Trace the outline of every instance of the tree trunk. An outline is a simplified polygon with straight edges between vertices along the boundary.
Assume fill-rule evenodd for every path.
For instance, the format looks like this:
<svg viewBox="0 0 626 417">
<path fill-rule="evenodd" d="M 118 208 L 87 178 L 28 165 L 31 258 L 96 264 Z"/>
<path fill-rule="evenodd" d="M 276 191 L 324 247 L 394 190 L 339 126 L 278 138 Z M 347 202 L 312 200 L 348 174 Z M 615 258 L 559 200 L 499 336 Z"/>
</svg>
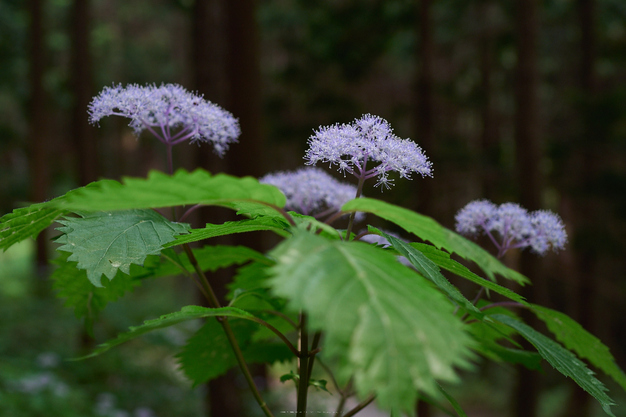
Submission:
<svg viewBox="0 0 626 417">
<path fill-rule="evenodd" d="M 30 0 L 28 5 L 30 14 L 30 48 L 29 52 L 30 72 L 29 82 L 31 91 L 28 110 L 30 118 L 29 135 L 30 188 L 30 199 L 35 202 L 40 202 L 46 199 L 49 186 L 48 141 L 46 102 L 43 80 L 45 64 L 45 59 L 43 17 L 43 0 Z M 36 240 L 36 263 L 38 272 L 42 277 L 46 276 L 48 262 L 47 238 L 45 233 L 41 233 Z"/>
<path fill-rule="evenodd" d="M 422 148 L 430 158 L 434 158 L 434 108 L 433 87 L 434 81 L 433 72 L 434 50 L 431 10 L 432 0 L 418 0 L 416 4 L 418 20 L 416 24 L 418 29 L 418 38 L 416 54 L 418 61 L 418 70 L 416 74 L 415 105 L 416 135 Z M 431 179 L 419 182 L 417 210 L 427 215 L 434 215 L 434 188 Z M 416 404 L 416 412 L 419 417 L 429 417 L 431 413 L 429 404 L 418 400 Z"/>
<path fill-rule="evenodd" d="M 228 103 L 230 111 L 239 119 L 242 132 L 238 145 L 233 147 L 228 154 L 230 173 L 239 176 L 246 175 L 261 176 L 264 172 L 262 125 L 262 116 L 260 58 L 258 28 L 256 17 L 257 1 L 253 0 L 225 1 L 227 41 L 226 64 L 226 72 L 228 76 L 229 98 Z"/>
<path fill-rule="evenodd" d="M 256 18 L 256 2 L 250 0 L 233 2 L 228 0 L 197 1 L 194 8 L 193 25 L 193 62 L 192 69 L 195 88 L 208 99 L 223 107 L 239 119 L 242 133 L 238 144 L 233 144 L 223 159 L 216 157 L 208 147 L 200 147 L 196 155 L 197 164 L 215 172 L 227 171 L 235 175 L 261 175 L 262 169 L 260 70 Z M 235 369 L 225 375 L 208 382 L 207 403 L 208 415 L 215 417 L 239 417 L 245 414 L 236 378 L 240 371 Z M 210 274 L 209 279 L 222 303 L 226 291 L 226 286 L 232 279 L 232 268 Z M 197 220 L 201 225 L 208 222 L 219 223 L 234 219 L 234 214 L 230 211 L 209 209 L 198 212 Z M 218 240 L 213 239 L 211 243 L 228 245 L 245 244 L 256 249 L 262 249 L 262 244 L 255 235 L 247 236 L 228 236 Z"/>
<path fill-rule="evenodd" d="M 594 67 L 596 51 L 595 26 L 595 0 L 577 0 L 579 18 L 581 59 L 580 64 L 580 90 L 582 94 L 581 119 L 586 122 L 582 130 L 583 138 L 580 142 L 583 146 L 574 153 L 583 152 L 580 157 L 582 164 L 578 165 L 579 172 L 578 176 L 580 185 L 596 175 L 595 171 L 597 164 L 593 150 L 587 149 L 584 138 L 593 137 L 593 125 L 583 112 L 588 111 L 595 98 L 595 78 Z M 571 308 L 570 315 L 586 330 L 594 333 L 595 316 L 593 307 L 596 290 L 595 291 L 594 273 L 597 260 L 597 254 L 589 248 L 582 247 L 576 255 L 575 279 L 576 283 L 575 288 L 574 302 Z M 573 417 L 586 417 L 590 415 L 591 397 L 575 383 L 571 382 L 572 388 L 572 394 L 564 411 L 564 416 Z M 583 230 L 593 230 L 593 223 L 597 216 L 597 212 L 593 198 L 584 198 L 572 206 L 576 208 L 575 218 Z"/>
<path fill-rule="evenodd" d="M 77 173 L 79 185 L 84 185 L 98 179 L 98 168 L 97 147 L 94 140 L 93 129 L 88 123 L 87 108 L 92 96 L 92 78 L 89 42 L 90 38 L 90 2 L 86 0 L 75 0 L 72 7 L 71 22 L 71 39 L 72 43 L 71 54 L 71 86 L 74 99 L 71 124 L 74 153 L 76 160 Z"/>
<path fill-rule="evenodd" d="M 435 128 L 434 111 L 434 77 L 433 73 L 434 57 L 434 46 L 431 10 L 432 0 L 418 0 L 416 4 L 418 20 L 416 24 L 418 29 L 418 39 L 416 53 L 416 57 L 418 61 L 416 76 L 416 84 L 414 102 L 415 106 L 416 135 L 419 139 L 419 144 L 430 158 L 434 158 L 434 134 Z M 419 189 L 417 210 L 428 215 L 433 215 L 434 206 L 433 202 L 434 190 L 432 179 L 416 182 Z"/>
<path fill-rule="evenodd" d="M 515 100 L 516 105 L 515 126 L 516 167 L 519 190 L 520 204 L 530 210 L 540 209 L 542 182 L 540 167 L 541 158 L 538 98 L 537 45 L 538 22 L 537 18 L 538 0 L 516 0 L 516 31 L 518 60 L 516 71 Z M 518 378 L 514 396 L 514 417 L 533 417 L 537 415 L 538 385 L 536 373 L 518 365 Z M 530 278 L 536 285 L 541 281 L 538 277 L 540 263 L 536 255 L 523 251 L 520 260 L 520 272 Z M 538 285 L 524 287 L 522 293 L 530 302 L 537 302 L 538 295 Z M 534 327 L 537 320 L 532 314 L 524 311 L 522 317 L 526 323 Z M 529 345 L 525 344 L 525 348 L 532 349 Z"/>
<path fill-rule="evenodd" d="M 479 45 L 481 81 L 481 106 L 480 115 L 482 127 L 480 139 L 482 168 L 481 179 L 484 197 L 491 200 L 495 197 L 498 186 L 498 173 L 500 154 L 500 146 L 493 102 L 494 93 L 493 82 L 493 73 L 494 35 L 493 23 L 490 18 L 492 8 L 497 6 L 487 0 L 479 5 L 480 15 L 485 17 L 485 25 L 478 39 Z"/>
</svg>

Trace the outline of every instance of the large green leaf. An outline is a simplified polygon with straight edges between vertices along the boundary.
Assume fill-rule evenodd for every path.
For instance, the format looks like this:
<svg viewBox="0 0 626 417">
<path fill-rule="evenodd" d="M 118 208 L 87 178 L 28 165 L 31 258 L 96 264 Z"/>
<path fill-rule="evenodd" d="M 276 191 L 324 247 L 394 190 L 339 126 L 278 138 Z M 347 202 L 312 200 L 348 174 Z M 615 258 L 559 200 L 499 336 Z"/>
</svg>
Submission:
<svg viewBox="0 0 626 417">
<path fill-rule="evenodd" d="M 123 183 L 107 180 L 94 183 L 89 187 L 77 189 L 57 204 L 62 208 L 73 211 L 102 211 L 168 207 L 199 204 L 228 206 L 255 215 L 276 212 L 262 203 L 266 203 L 281 207 L 285 205 L 285 197 L 279 189 L 273 186 L 260 183 L 252 177 L 239 178 L 223 174 L 212 175 L 201 169 L 190 172 L 181 169 L 171 176 L 153 170 L 147 178 L 124 178 Z"/>
<path fill-rule="evenodd" d="M 120 344 L 131 340 L 151 331 L 171 326 L 185 321 L 209 317 L 228 317 L 249 319 L 255 317 L 243 310 L 231 307 L 213 308 L 209 308 L 191 305 L 183 307 L 180 311 L 164 315 L 159 318 L 145 321 L 142 325 L 130 327 L 128 332 L 119 334 L 116 338 L 99 345 L 92 353 L 79 359 L 82 359 L 97 356 Z"/>
<path fill-rule="evenodd" d="M 17 209 L 12 212 L 5 215 L 0 218 L 0 249 L 6 250 L 11 246 L 30 237 L 35 237 L 54 222 L 57 218 L 66 213 L 66 211 L 55 207 L 51 207 L 50 203 L 38 203 L 30 206 Z"/>
<path fill-rule="evenodd" d="M 626 377 L 624 373 L 616 363 L 614 358 L 610 352 L 608 347 L 597 338 L 588 332 L 579 324 L 567 315 L 548 308 L 536 305 L 531 305 L 533 311 L 539 319 L 545 322 L 549 330 L 555 335 L 557 339 L 567 347 L 577 353 L 579 357 L 587 359 L 590 363 L 603 371 L 614 379 L 622 388 L 626 390 Z"/>
<path fill-rule="evenodd" d="M 128 210 L 126 211 L 80 213 L 80 217 L 72 218 L 68 217 L 59 221 L 64 227 L 58 228 L 63 234 L 56 240 L 63 245 L 57 250 L 73 253 L 67 260 L 78 262 L 78 268 L 86 270 L 88 279 L 97 287 L 102 286 L 100 277 L 104 274 L 108 279 L 113 279 L 119 269 L 128 275 L 130 264 L 142 264 L 147 256 L 160 253 L 164 244 L 173 241 L 176 235 L 187 232 L 188 226 L 183 224 L 170 222 L 159 214 L 151 210 Z"/>
<path fill-rule="evenodd" d="M 490 315 L 491 318 L 509 326 L 517 331 L 537 349 L 540 355 L 550 363 L 553 367 L 564 375 L 573 379 L 578 385 L 595 398 L 601 405 L 604 411 L 610 416 L 614 416 L 609 407 L 615 403 L 606 394 L 607 390 L 603 384 L 593 376 L 593 372 L 587 368 L 585 364 L 569 351 L 564 348 L 560 345 L 522 322 L 512 317 L 501 314 Z"/>
<path fill-rule="evenodd" d="M 521 274 L 505 266 L 496 258 L 476 244 L 444 227 L 433 219 L 404 208 L 393 205 L 379 200 L 368 198 L 360 198 L 349 201 L 342 207 L 342 211 L 358 211 L 371 213 L 394 223 L 424 240 L 429 241 L 439 248 L 443 248 L 452 253 L 456 253 L 463 258 L 475 262 L 491 279 L 496 273 L 519 283 L 527 283 L 528 279 Z"/>
<path fill-rule="evenodd" d="M 205 228 L 199 229 L 192 229 L 189 234 L 178 236 L 176 240 L 166 245 L 168 247 L 179 245 L 185 243 L 190 243 L 215 237 L 239 233 L 243 233 L 257 231 L 273 231 L 286 237 L 289 233 L 285 231 L 287 225 L 273 217 L 265 216 L 259 216 L 254 218 L 235 221 L 226 222 L 222 224 L 207 224 Z"/>
<path fill-rule="evenodd" d="M 218 377 L 237 365 L 237 361 L 230 344 L 220 324 L 215 320 L 208 320 L 187 342 L 177 357 L 184 373 L 196 386 Z M 265 341 L 252 343 L 252 336 L 260 326 L 256 323 L 245 320 L 228 320 L 247 363 L 270 363 L 287 360 L 293 358 L 291 351 L 282 343 L 278 343 Z"/>
<path fill-rule="evenodd" d="M 64 195 L 49 201 L 40 203 L 36 203 L 26 207 L 16 209 L 0 218 L 0 249 L 6 250 L 14 244 L 31 237 L 35 237 L 41 232 L 48 227 L 59 217 L 68 213 L 68 210 L 60 207 L 65 199 L 75 191 L 71 190 Z M 83 188 L 88 189 L 93 186 L 93 182 Z"/>
<path fill-rule="evenodd" d="M 281 236 L 286 237 L 290 235 L 290 230 L 291 226 L 282 215 L 277 212 L 273 212 L 265 215 L 259 215 L 253 218 L 227 222 L 220 224 L 207 224 L 205 228 L 199 229 L 192 229 L 189 234 L 178 236 L 176 240 L 166 245 L 168 247 L 175 246 L 180 244 L 194 242 L 215 237 L 232 234 L 259 231 L 271 231 Z M 293 212 L 288 212 L 298 228 L 305 229 L 321 230 L 323 235 L 333 238 L 339 238 L 337 230 L 319 221 L 312 217 L 303 215 Z"/>
<path fill-rule="evenodd" d="M 393 236 L 387 234 L 375 228 L 371 228 L 386 238 L 395 250 L 407 259 L 422 275 L 430 280 L 445 293 L 476 318 L 481 319 L 484 314 L 479 310 L 454 286 L 441 273 L 439 268 L 433 261 L 428 258 L 421 252 L 407 243 Z"/>
<path fill-rule="evenodd" d="M 485 279 L 472 272 L 466 267 L 455 260 L 451 259 L 450 254 L 434 247 L 432 245 L 420 243 L 411 243 L 410 245 L 418 250 L 437 265 L 442 268 L 459 276 L 506 297 L 514 301 L 524 304 L 525 302 L 523 297 L 507 288 Z"/>
<path fill-rule="evenodd" d="M 394 255 L 385 250 L 362 242 L 330 240 L 297 230 L 293 237 L 282 243 L 270 254 L 278 263 L 269 269 L 273 275 L 270 282 L 276 294 L 289 300 L 292 309 L 301 309 L 309 314 L 311 328 L 324 331 L 325 343 L 323 353 L 338 362 L 338 379 L 345 381 L 353 376 L 357 391 L 363 396 L 374 391 L 380 404 L 386 408 L 413 409 L 419 390 L 434 396 L 440 395 L 436 379 L 456 381 L 455 366 L 467 366 L 471 339 L 464 331 L 461 321 L 453 313 L 454 307 L 431 283 L 410 269 L 398 263 Z"/>
</svg>

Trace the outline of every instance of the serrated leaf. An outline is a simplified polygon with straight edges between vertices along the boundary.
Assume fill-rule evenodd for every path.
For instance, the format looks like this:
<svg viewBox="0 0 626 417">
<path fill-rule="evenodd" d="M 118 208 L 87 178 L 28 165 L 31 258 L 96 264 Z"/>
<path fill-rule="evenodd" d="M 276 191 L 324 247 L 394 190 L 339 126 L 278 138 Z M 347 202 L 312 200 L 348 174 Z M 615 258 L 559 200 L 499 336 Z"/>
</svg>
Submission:
<svg viewBox="0 0 626 417">
<path fill-rule="evenodd" d="M 187 225 L 171 222 L 152 210 L 126 210 L 128 211 L 80 213 L 80 217 L 57 221 L 65 226 L 57 229 L 63 233 L 56 241 L 62 245 L 58 250 L 73 253 L 67 260 L 78 262 L 78 268 L 86 270 L 88 279 L 97 287 L 101 287 L 101 277 L 103 273 L 108 279 L 113 279 L 119 269 L 128 275 L 130 264 L 142 265 L 146 256 L 160 253 L 164 244 L 172 241 L 177 234 L 186 233 L 188 229 Z"/>
<path fill-rule="evenodd" d="M 410 210 L 381 201 L 369 198 L 358 198 L 344 204 L 341 211 L 358 211 L 371 213 L 394 223 L 409 232 L 414 234 L 424 240 L 429 241 L 438 248 L 443 248 L 452 253 L 456 253 L 463 258 L 475 262 L 491 279 L 497 274 L 522 284 L 527 283 L 528 279 L 518 272 L 507 267 L 493 256 L 476 244 L 444 227 L 430 217 L 419 214 Z"/>
<path fill-rule="evenodd" d="M 474 321 L 467 324 L 467 329 L 478 343 L 474 347 L 475 350 L 490 360 L 512 364 L 521 364 L 529 369 L 541 371 L 541 367 L 542 357 L 537 353 L 523 350 L 517 341 L 510 337 L 516 334 L 515 330 L 508 326 L 490 319 L 480 321 Z M 502 307 L 489 308 L 489 314 L 506 314 L 515 317 L 513 312 Z M 504 347 L 498 342 L 505 340 L 520 349 Z"/>
<path fill-rule="evenodd" d="M 78 359 L 83 359 L 99 355 L 120 344 L 136 338 L 151 331 L 171 326 L 182 322 L 201 318 L 222 316 L 223 317 L 245 318 L 248 319 L 254 316 L 240 309 L 230 307 L 214 308 L 209 308 L 191 305 L 183 307 L 181 311 L 163 315 L 159 318 L 145 321 L 142 325 L 130 327 L 128 332 L 119 334 L 116 338 L 101 344 L 90 354 Z"/>
<path fill-rule="evenodd" d="M 407 259 L 422 275 L 430 280 L 439 288 L 451 298 L 468 311 L 473 316 L 479 319 L 483 318 L 483 313 L 479 310 L 466 298 L 462 295 L 460 291 L 447 280 L 440 271 L 439 267 L 421 252 L 407 243 L 393 236 L 387 234 L 375 228 L 371 228 L 375 231 L 385 237 L 395 250 Z"/>
<path fill-rule="evenodd" d="M 201 169 L 190 172 L 181 169 L 171 176 L 158 171 L 151 171 L 148 178 L 124 178 L 123 183 L 107 180 L 94 183 L 89 187 L 79 188 L 58 203 L 59 207 L 73 211 L 102 211 L 168 207 L 199 204 L 212 205 L 220 205 L 240 210 L 252 215 L 273 214 L 277 212 L 261 203 L 267 203 L 281 207 L 285 205 L 285 195 L 277 188 L 267 184 L 262 184 L 252 177 L 239 178 L 223 174 L 212 175 Z"/>
<path fill-rule="evenodd" d="M 225 373 L 230 369 L 238 365 L 222 326 L 215 320 L 208 320 L 187 342 L 182 351 L 176 355 L 184 373 L 192 381 L 194 386 L 207 382 Z M 283 344 L 264 342 L 250 343 L 252 335 L 260 326 L 252 321 L 238 320 L 229 320 L 230 325 L 245 358 L 247 363 L 270 363 L 287 360 L 293 358 L 291 351 Z"/>
<path fill-rule="evenodd" d="M 85 271 L 77 268 L 76 263 L 67 261 L 68 253 L 63 253 L 51 263 L 58 265 L 50 277 L 54 282 L 53 287 L 57 291 L 57 296 L 65 299 L 65 306 L 73 308 L 77 318 L 85 318 L 86 327 L 90 333 L 94 321 L 98 315 L 106 306 L 110 302 L 115 301 L 126 293 L 134 290 L 142 282 L 128 275 L 118 272 L 114 280 L 108 281 L 101 287 L 95 287 L 88 279 Z"/>
<path fill-rule="evenodd" d="M 270 282 L 276 295 L 289 299 L 292 309 L 303 310 L 308 314 L 311 328 L 324 331 L 325 337 L 324 354 L 338 360 L 338 378 L 344 381 L 353 376 L 357 391 L 364 396 L 374 391 L 382 408 L 412 410 L 418 391 L 439 395 L 436 379 L 456 381 L 455 366 L 466 366 L 471 340 L 464 331 L 461 321 L 454 315 L 452 304 L 424 278 L 397 262 L 395 256 L 382 249 L 361 242 L 347 241 L 334 241 L 303 232 L 296 232 L 293 237 L 280 244 L 270 255 L 277 260 L 276 266 L 269 268 L 273 274 Z"/>
<path fill-rule="evenodd" d="M 439 388 L 441 392 L 444 396 L 449 402 L 459 417 L 467 417 L 467 415 L 462 408 L 458 402 L 448 393 L 440 386 Z"/>
<path fill-rule="evenodd" d="M 615 416 L 611 411 L 610 406 L 615 404 L 606 393 L 607 389 L 602 383 L 593 376 L 593 372 L 581 361 L 577 357 L 557 343 L 525 324 L 509 316 L 501 314 L 490 315 L 491 318 L 509 326 L 517 331 L 536 348 L 541 356 L 545 359 L 557 370 L 564 375 L 573 379 L 578 385 L 595 398 L 601 405 L 603 410 L 610 416 Z"/>
<path fill-rule="evenodd" d="M 525 304 L 524 298 L 516 293 L 491 281 L 485 279 L 471 272 L 468 268 L 456 261 L 450 258 L 450 254 L 427 244 L 419 243 L 411 243 L 410 245 L 416 248 L 432 261 L 440 267 L 459 276 L 497 293 L 519 303 Z"/>
<path fill-rule="evenodd" d="M 51 207 L 50 203 L 40 203 L 25 207 L 16 209 L 0 218 L 0 249 L 5 251 L 13 245 L 28 238 L 35 237 L 41 232 L 48 227 L 59 217 L 66 213 L 66 211 L 58 208 Z"/>
<path fill-rule="evenodd" d="M 577 353 L 579 357 L 587 359 L 590 363 L 603 371 L 614 379 L 622 388 L 626 390 L 626 376 L 617 364 L 608 347 L 597 338 L 588 332 L 579 324 L 567 315 L 548 308 L 536 305 L 531 305 L 533 311 L 540 320 L 544 321 L 548 328 L 564 346 Z"/>
<path fill-rule="evenodd" d="M 288 226 L 273 217 L 265 216 L 259 216 L 252 219 L 248 219 L 226 222 L 222 224 L 207 224 L 205 228 L 199 229 L 192 229 L 189 234 L 178 236 L 175 241 L 169 243 L 165 247 L 170 247 L 186 243 L 190 243 L 215 237 L 233 234 L 257 231 L 272 231 L 282 236 L 286 236 L 290 235 L 285 230 Z"/>
</svg>

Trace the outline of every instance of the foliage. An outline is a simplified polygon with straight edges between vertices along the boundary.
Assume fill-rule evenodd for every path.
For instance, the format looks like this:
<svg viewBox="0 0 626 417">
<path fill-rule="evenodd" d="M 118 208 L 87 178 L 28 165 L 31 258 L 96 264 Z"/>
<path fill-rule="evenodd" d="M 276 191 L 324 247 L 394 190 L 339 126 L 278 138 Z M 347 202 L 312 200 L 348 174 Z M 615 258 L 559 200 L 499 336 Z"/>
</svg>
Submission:
<svg viewBox="0 0 626 417">
<path fill-rule="evenodd" d="M 187 227 L 183 224 L 171 222 L 152 210 L 127 210 L 116 212 L 104 212 L 86 213 L 78 212 L 79 217 L 67 217 L 63 220 L 57 221 L 64 226 L 57 229 L 63 233 L 57 240 L 61 245 L 58 250 L 72 253 L 66 260 L 71 261 L 77 261 L 77 268 L 86 270 L 88 279 L 97 287 L 101 287 L 101 276 L 105 275 L 108 279 L 113 279 L 119 269 L 128 275 L 131 264 L 142 265 L 148 255 L 160 254 L 164 244 L 173 241 L 176 235 L 187 232 Z"/>
<path fill-rule="evenodd" d="M 470 369 L 477 355 L 536 368 L 541 356 L 597 399 L 609 416 L 611 402 L 601 381 L 572 353 L 525 324 L 491 300 L 471 301 L 442 273 L 446 271 L 509 299 L 505 304 L 533 309 L 564 345 L 623 384 L 625 378 L 606 347 L 564 314 L 526 303 L 522 297 L 494 282 L 497 274 L 521 283 L 527 280 L 481 248 L 429 218 L 379 200 L 362 198 L 345 203 L 342 210 L 373 213 L 416 235 L 423 242 L 407 242 L 371 226 L 368 231 L 387 239 L 388 247 L 339 238 L 341 233 L 313 218 L 282 211 L 285 200 L 280 190 L 252 179 L 179 170 L 171 176 L 154 172 L 146 179 L 127 178 L 121 183 L 103 180 L 46 203 L 16 210 L 0 219 L 6 248 L 32 234 L 55 219 L 61 224 L 58 250 L 69 253 L 58 258 L 53 278 L 60 295 L 90 326 L 107 304 L 132 291 L 147 279 L 179 274 L 197 277 L 210 302 L 210 283 L 204 279 L 204 271 L 242 264 L 230 288 L 231 306 L 189 306 L 138 325 L 102 344 L 87 357 L 92 357 L 149 332 L 192 320 L 207 319 L 204 325 L 191 336 L 177 357 L 185 374 L 195 385 L 211 380 L 235 366 L 247 363 L 271 363 L 314 354 L 332 370 L 331 378 L 340 386 L 351 383 L 361 399 L 373 394 L 380 407 L 409 413 L 418 397 L 424 395 L 439 404 L 444 399 L 462 416 L 460 405 L 439 385 L 459 382 L 458 369 Z M 168 220 L 151 209 L 200 203 L 221 205 L 235 209 L 249 218 L 195 229 Z M 206 238 L 260 230 L 274 231 L 283 241 L 265 255 L 243 246 L 208 245 L 192 249 L 186 245 Z M 516 333 L 527 339 L 538 349 L 538 354 L 507 346 L 501 342 L 513 342 Z M 323 336 L 309 345 L 295 349 L 293 337 L 303 338 L 309 330 Z M 482 278 L 454 259 L 453 253 L 477 264 L 490 279 Z M 292 378 L 301 393 L 301 379 L 316 384 L 302 368 Z M 410 267 L 397 260 L 398 255 L 407 258 Z M 99 284 L 102 273 L 109 278 L 105 285 Z"/>
</svg>

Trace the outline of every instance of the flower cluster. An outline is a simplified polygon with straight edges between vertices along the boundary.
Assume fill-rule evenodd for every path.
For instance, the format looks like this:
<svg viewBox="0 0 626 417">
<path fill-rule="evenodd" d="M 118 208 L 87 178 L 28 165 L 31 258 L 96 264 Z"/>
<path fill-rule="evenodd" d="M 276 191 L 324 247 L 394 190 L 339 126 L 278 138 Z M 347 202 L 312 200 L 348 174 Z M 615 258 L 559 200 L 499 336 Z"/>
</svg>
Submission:
<svg viewBox="0 0 626 417">
<path fill-rule="evenodd" d="M 319 162 L 328 162 L 330 166 L 337 165 L 340 171 L 350 173 L 364 180 L 378 176 L 377 186 L 384 186 L 388 189 L 393 181 L 389 177 L 389 171 L 399 172 L 400 177 L 410 179 L 412 173 L 418 173 L 424 176 L 432 176 L 432 164 L 417 144 L 407 139 L 402 139 L 396 136 L 387 121 L 377 116 L 367 114 L 349 124 L 338 124 L 319 128 L 308 140 L 309 146 L 305 156 L 306 163 L 311 166 Z M 367 164 L 371 161 L 379 164 L 367 170 Z"/>
<path fill-rule="evenodd" d="M 342 205 L 356 196 L 356 187 L 352 185 L 338 181 L 320 168 L 304 167 L 292 172 L 280 172 L 269 174 L 261 178 L 260 182 L 277 186 L 287 197 L 286 209 L 307 215 L 317 214 L 321 216 L 339 211 Z"/>
<path fill-rule="evenodd" d="M 240 130 L 238 122 L 231 113 L 195 94 L 189 92 L 179 85 L 171 84 L 139 86 L 134 84 L 124 87 L 120 85 L 104 88 L 100 94 L 93 99 L 88 108 L 91 123 L 96 123 L 104 117 L 114 115 L 130 118 L 130 125 L 138 136 L 144 130 L 148 130 L 162 142 L 171 146 L 187 140 L 191 142 L 209 142 L 213 144 L 215 152 L 221 156 L 227 149 L 230 143 L 235 142 L 240 134 Z"/>
<path fill-rule="evenodd" d="M 514 203 L 505 203 L 498 206 L 487 200 L 477 200 L 469 203 L 455 215 L 456 229 L 459 233 L 467 235 L 474 235 L 484 232 L 496 246 L 501 257 L 508 249 L 529 247 L 538 254 L 545 254 L 549 249 L 556 250 L 563 249 L 567 241 L 567 234 L 561 218 L 553 212 L 542 210 L 531 212 Z M 492 232 L 497 232 L 499 239 Z"/>
</svg>

